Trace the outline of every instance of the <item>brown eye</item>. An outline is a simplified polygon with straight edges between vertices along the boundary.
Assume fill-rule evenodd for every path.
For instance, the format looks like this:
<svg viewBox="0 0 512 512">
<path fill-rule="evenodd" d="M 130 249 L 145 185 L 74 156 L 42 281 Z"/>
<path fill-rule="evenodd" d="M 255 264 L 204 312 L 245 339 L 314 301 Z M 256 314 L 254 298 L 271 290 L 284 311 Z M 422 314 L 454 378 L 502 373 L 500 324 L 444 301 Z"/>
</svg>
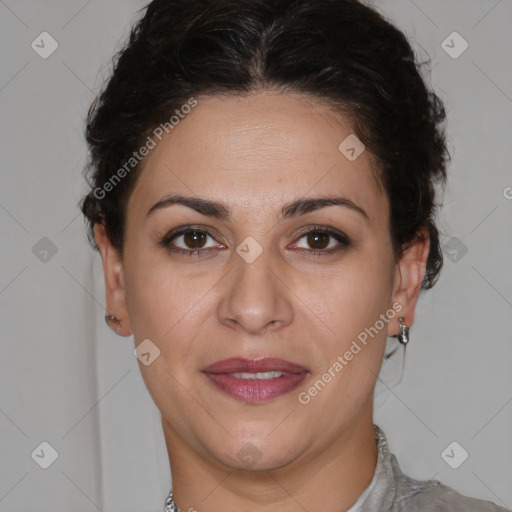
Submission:
<svg viewBox="0 0 512 512">
<path fill-rule="evenodd" d="M 206 243 L 207 235 L 204 231 L 199 231 L 193 230 L 195 231 L 187 231 L 183 236 L 183 240 L 187 248 L 195 249 L 199 248 L 203 248 L 204 244 Z"/>
<path fill-rule="evenodd" d="M 320 232 L 310 232 L 307 236 L 307 242 L 312 249 L 317 249 L 321 250 L 326 248 L 329 244 L 330 235 Z"/>
<path fill-rule="evenodd" d="M 211 249 L 218 248 L 224 248 L 222 244 L 218 244 L 214 238 L 206 231 L 198 229 L 189 228 L 185 228 L 167 235 L 161 240 L 160 244 L 172 251 L 191 254 L 197 254 L 200 252 L 206 252 Z"/>
<path fill-rule="evenodd" d="M 333 253 L 349 246 L 351 242 L 347 236 L 341 232 L 325 229 L 316 228 L 302 234 L 296 243 L 294 244 L 295 248 L 304 249 L 313 254 L 317 255 Z"/>
</svg>

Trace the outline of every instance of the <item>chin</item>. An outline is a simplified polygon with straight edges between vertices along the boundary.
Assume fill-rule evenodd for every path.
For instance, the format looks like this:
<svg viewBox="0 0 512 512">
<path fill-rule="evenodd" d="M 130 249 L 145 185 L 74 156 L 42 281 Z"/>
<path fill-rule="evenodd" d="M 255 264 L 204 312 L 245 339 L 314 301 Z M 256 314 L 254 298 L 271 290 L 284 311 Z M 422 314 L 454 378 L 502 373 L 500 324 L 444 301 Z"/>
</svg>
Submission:
<svg viewBox="0 0 512 512">
<path fill-rule="evenodd" d="M 266 471 L 277 470 L 290 464 L 297 459 L 298 453 L 294 454 L 298 447 L 293 445 L 293 441 L 289 435 L 287 439 L 275 438 L 271 442 L 265 441 L 266 433 L 257 438 L 253 435 L 249 437 L 241 437 L 230 439 L 231 442 L 229 446 L 224 446 L 224 451 L 215 455 L 218 461 L 232 470 L 243 471 Z"/>
</svg>

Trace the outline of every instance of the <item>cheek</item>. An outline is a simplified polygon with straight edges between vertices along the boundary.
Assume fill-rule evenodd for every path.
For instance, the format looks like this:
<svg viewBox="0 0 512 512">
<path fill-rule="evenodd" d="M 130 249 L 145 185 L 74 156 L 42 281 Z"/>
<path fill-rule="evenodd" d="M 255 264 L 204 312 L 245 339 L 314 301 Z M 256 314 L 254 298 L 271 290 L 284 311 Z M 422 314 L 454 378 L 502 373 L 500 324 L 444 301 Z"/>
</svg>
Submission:
<svg viewBox="0 0 512 512">
<path fill-rule="evenodd" d="M 301 287 L 308 299 L 304 301 L 310 304 L 320 318 L 324 320 L 335 334 L 340 334 L 342 338 L 351 337 L 355 335 L 362 329 L 371 325 L 391 306 L 392 288 L 391 276 L 393 269 L 390 255 L 368 250 L 360 250 L 353 253 L 338 266 L 331 269 L 325 274 L 306 281 Z"/>
<path fill-rule="evenodd" d="M 315 381 L 326 373 L 325 377 L 330 382 L 321 393 L 322 397 L 316 403 L 317 413 L 323 417 L 343 416 L 347 410 L 355 410 L 371 396 L 380 367 L 387 337 L 387 323 L 379 319 L 390 309 L 391 288 L 388 274 L 374 267 L 372 271 L 361 258 L 358 264 L 351 267 L 351 271 L 326 281 L 320 297 L 324 297 L 321 304 L 322 319 L 329 327 L 329 336 L 318 336 L 318 351 L 322 353 L 322 368 L 320 374 L 315 376 Z M 333 411 L 326 406 L 330 403 L 336 403 L 339 408 Z"/>
<path fill-rule="evenodd" d="M 391 259 L 384 254 L 378 255 L 375 251 L 372 256 L 369 251 L 365 253 L 361 252 L 352 260 L 325 279 L 319 284 L 309 289 L 310 301 L 316 301 L 318 315 L 329 328 L 328 336 L 318 336 L 318 351 L 323 353 L 322 360 L 322 372 L 331 369 L 332 382 L 317 404 L 326 403 L 332 400 L 349 408 L 355 408 L 371 395 L 380 368 L 387 335 L 387 324 L 379 319 L 391 306 L 392 289 L 389 276 L 392 271 Z M 317 414 L 338 414 L 334 411 L 323 412 L 320 407 Z"/>
<path fill-rule="evenodd" d="M 209 319 L 214 318 L 215 303 L 211 299 L 211 292 L 220 278 L 214 271 L 197 271 L 188 275 L 161 254 L 156 258 L 149 250 L 146 256 L 132 254 L 131 260 L 127 261 L 127 267 L 134 269 L 127 284 L 127 304 L 133 333 L 136 345 L 148 338 L 158 346 L 164 359 L 170 362 L 180 362 L 181 369 L 189 364 L 193 364 L 193 357 L 189 362 L 188 353 L 196 347 L 195 340 L 204 336 L 204 329 L 211 327 Z"/>
<path fill-rule="evenodd" d="M 169 264 L 162 261 L 155 261 L 141 254 L 132 253 L 129 257 L 127 250 L 126 266 L 129 271 L 126 286 L 127 293 L 126 298 L 132 328 L 135 339 L 138 343 L 146 338 L 163 340 L 176 323 L 183 317 L 191 306 L 192 297 L 196 294 L 193 285 L 186 285 L 177 273 L 173 271 Z"/>
</svg>

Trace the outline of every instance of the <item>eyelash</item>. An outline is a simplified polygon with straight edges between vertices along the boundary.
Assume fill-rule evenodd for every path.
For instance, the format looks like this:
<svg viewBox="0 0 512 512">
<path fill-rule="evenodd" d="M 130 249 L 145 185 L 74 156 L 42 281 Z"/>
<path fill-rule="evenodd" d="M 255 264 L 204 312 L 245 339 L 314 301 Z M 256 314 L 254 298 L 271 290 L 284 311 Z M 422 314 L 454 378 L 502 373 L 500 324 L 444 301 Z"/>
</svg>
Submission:
<svg viewBox="0 0 512 512">
<path fill-rule="evenodd" d="M 294 244 L 298 243 L 304 237 L 312 233 L 328 235 L 338 241 L 340 244 L 333 248 L 320 250 L 309 249 L 298 249 L 305 251 L 315 256 L 326 256 L 331 255 L 346 248 L 351 245 L 350 238 L 343 233 L 319 226 L 312 226 L 314 227 L 299 234 L 297 240 Z M 201 253 L 208 253 L 216 249 L 204 249 L 188 250 L 170 246 L 171 242 L 176 238 L 190 232 L 195 232 L 204 233 L 213 239 L 215 238 L 206 230 L 187 226 L 176 231 L 172 231 L 164 236 L 158 244 L 172 252 L 180 254 L 187 254 L 190 258 L 195 257 L 200 257 Z"/>
<path fill-rule="evenodd" d="M 313 233 L 327 235 L 340 243 L 333 248 L 320 250 L 309 249 L 302 249 L 315 256 L 328 256 L 347 248 L 351 243 L 349 237 L 343 233 L 332 229 L 320 226 L 313 226 L 313 227 L 299 234 L 297 240 L 294 244 L 298 243 L 303 238 L 308 235 Z"/>
</svg>

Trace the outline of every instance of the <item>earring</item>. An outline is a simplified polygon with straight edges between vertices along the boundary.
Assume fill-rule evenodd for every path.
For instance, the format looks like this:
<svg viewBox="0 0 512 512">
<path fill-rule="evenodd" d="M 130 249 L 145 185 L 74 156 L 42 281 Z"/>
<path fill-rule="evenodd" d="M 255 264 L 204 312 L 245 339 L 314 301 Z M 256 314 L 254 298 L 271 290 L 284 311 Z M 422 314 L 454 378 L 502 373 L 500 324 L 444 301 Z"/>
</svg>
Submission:
<svg viewBox="0 0 512 512">
<path fill-rule="evenodd" d="M 112 329 L 111 322 L 117 322 L 116 333 L 117 334 L 119 335 L 120 327 L 121 325 L 119 320 L 113 315 L 107 313 L 104 318 L 107 325 Z"/>
<path fill-rule="evenodd" d="M 399 331 L 397 336 L 399 341 L 402 345 L 406 346 L 409 341 L 409 328 L 405 325 L 403 316 L 398 318 L 399 324 Z"/>
</svg>

